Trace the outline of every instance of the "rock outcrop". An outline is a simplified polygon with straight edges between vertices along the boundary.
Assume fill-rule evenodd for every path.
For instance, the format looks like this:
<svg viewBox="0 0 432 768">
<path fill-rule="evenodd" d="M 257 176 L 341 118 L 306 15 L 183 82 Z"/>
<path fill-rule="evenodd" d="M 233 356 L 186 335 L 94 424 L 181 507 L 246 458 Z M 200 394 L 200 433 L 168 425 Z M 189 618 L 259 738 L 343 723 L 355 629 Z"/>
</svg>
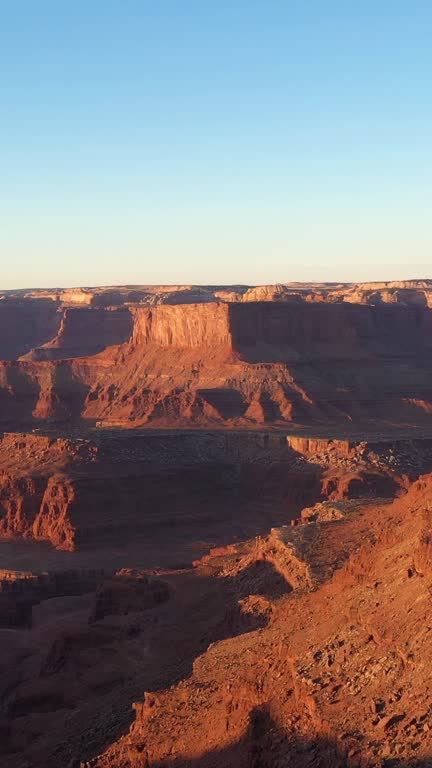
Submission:
<svg viewBox="0 0 432 768">
<path fill-rule="evenodd" d="M 0 360 L 15 360 L 40 344 L 44 343 L 56 335 L 60 326 L 61 318 L 58 302 L 48 299 L 12 298 L 3 298 L 0 302 Z"/>
<path fill-rule="evenodd" d="M 47 542 L 59 550 L 71 551 L 108 547 L 114 543 L 141 542 L 141 546 L 169 549 L 167 536 L 173 527 L 172 544 L 178 535 L 202 540 L 210 535 L 220 541 L 234 540 L 240 534 L 265 531 L 279 521 L 290 522 L 302 508 L 326 500 L 332 501 L 381 497 L 391 498 L 404 491 L 420 473 L 432 470 L 432 439 L 376 442 L 309 439 L 272 432 L 219 431 L 139 432 L 94 430 L 87 438 L 50 436 L 37 433 L 6 433 L 0 439 L 0 540 Z"/>
<path fill-rule="evenodd" d="M 109 574 L 103 570 L 94 569 L 83 571 L 74 570 L 38 573 L 26 572 L 17 572 L 0 570 L 0 628 L 32 628 L 32 607 L 45 601 L 60 597 L 65 597 L 93 593 L 100 583 L 104 583 Z"/>
<path fill-rule="evenodd" d="M 133 327 L 133 319 L 131 314 L 126 308 L 112 309 L 87 309 L 67 308 L 61 314 L 61 322 L 58 332 L 55 337 L 44 344 L 32 350 L 21 358 L 23 359 L 39 361 L 92 356 L 112 346 L 128 342 L 131 338 Z"/>
<path fill-rule="evenodd" d="M 428 381 L 432 368 L 432 313 L 427 307 L 396 305 L 362 306 L 347 303 L 233 302 L 207 303 L 109 309 L 65 309 L 56 336 L 25 355 L 26 359 L 0 362 L 0 424 L 35 426 L 45 421 L 60 424 L 93 424 L 121 426 L 209 426 L 217 423 L 233 427 L 253 427 L 263 424 L 323 427 L 335 423 L 349 431 L 385 427 L 389 421 L 402 427 L 423 424 L 432 418 Z"/>
<path fill-rule="evenodd" d="M 429 765 L 432 748 L 430 597 L 432 593 L 432 396 L 432 282 L 250 286 L 131 286 L 0 293 L 0 484 L 0 763 L 8 768 L 299 768 L 382 768 Z"/>
<path fill-rule="evenodd" d="M 82 761 L 83 768 L 117 768 L 155 766 L 215 768 L 220 765 L 231 767 L 261 765 L 287 765 L 302 768 L 312 765 L 374 768 L 395 765 L 427 765 L 431 754 L 430 660 L 430 631 L 427 620 L 430 597 L 429 572 L 413 567 L 413 554 L 422 541 L 425 523 L 422 510 L 431 494 L 431 476 L 414 484 L 406 496 L 392 504 L 355 506 L 340 520 L 318 520 L 292 530 L 291 537 L 272 534 L 267 541 L 216 552 L 195 567 L 214 568 L 214 578 L 246 585 L 242 573 L 250 573 L 249 590 L 258 587 L 262 595 L 263 584 L 252 577 L 251 561 L 261 562 L 266 553 L 291 579 L 291 589 L 266 598 L 270 606 L 262 628 L 214 643 L 196 659 L 190 677 L 161 692 L 149 690 L 134 706 L 134 723 L 125 735 L 91 762 Z M 295 583 L 300 561 L 313 578 Z M 211 716 L 212 728 L 205 728 Z"/>
</svg>

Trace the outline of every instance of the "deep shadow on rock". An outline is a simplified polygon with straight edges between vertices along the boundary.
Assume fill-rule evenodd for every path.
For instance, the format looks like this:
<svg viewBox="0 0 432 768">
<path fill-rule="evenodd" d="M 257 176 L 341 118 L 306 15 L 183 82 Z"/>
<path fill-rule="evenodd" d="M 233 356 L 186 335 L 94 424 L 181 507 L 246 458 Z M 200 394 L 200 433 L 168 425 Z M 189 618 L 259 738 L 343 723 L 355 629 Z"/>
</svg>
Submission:
<svg viewBox="0 0 432 768">
<path fill-rule="evenodd" d="M 313 768 L 432 768 L 432 758 L 406 760 L 391 757 L 367 762 L 362 761 L 360 753 L 350 757 L 339 743 L 333 739 L 320 736 L 311 739 L 283 729 L 272 718 L 266 708 L 255 707 L 250 713 L 249 726 L 243 738 L 227 748 L 208 752 L 196 758 L 174 758 L 155 762 L 147 759 L 145 744 L 124 757 L 119 765 L 125 768 Z M 82 768 L 91 768 L 92 761 L 76 764 Z"/>
</svg>

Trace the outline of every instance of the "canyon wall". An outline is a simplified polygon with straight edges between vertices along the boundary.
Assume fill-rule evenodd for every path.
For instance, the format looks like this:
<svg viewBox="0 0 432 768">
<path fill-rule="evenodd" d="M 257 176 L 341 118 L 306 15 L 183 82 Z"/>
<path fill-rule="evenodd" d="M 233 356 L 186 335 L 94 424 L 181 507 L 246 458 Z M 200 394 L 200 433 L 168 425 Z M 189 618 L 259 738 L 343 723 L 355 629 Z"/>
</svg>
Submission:
<svg viewBox="0 0 432 768">
<path fill-rule="evenodd" d="M 423 351 L 432 352 L 432 313 L 425 307 L 404 307 L 388 305 L 323 304 L 257 302 L 255 303 L 230 305 L 230 325 L 234 348 L 252 362 L 277 361 L 287 362 L 305 359 L 312 361 L 348 359 L 357 360 L 367 356 L 388 358 L 392 355 L 403 355 L 410 358 Z"/>
<path fill-rule="evenodd" d="M 118 435 L 101 434 L 93 440 L 69 440 L 22 434 L 6 434 L 0 441 L 0 540 L 46 541 L 58 549 L 71 551 L 85 547 L 140 540 L 162 542 L 175 531 L 177 536 L 189 526 L 196 537 L 207 535 L 221 536 L 221 532 L 263 525 L 263 517 L 270 511 L 291 515 L 305 504 L 312 503 L 320 496 L 320 474 L 318 466 L 296 465 L 297 456 L 289 447 L 283 435 L 194 433 Z"/>
<path fill-rule="evenodd" d="M 250 302 L 246 303 L 218 303 L 174 305 L 162 305 L 152 308 L 131 308 L 134 318 L 133 343 L 171 348 L 224 347 L 244 357 L 247 362 L 294 362 L 300 359 L 352 359 L 371 354 L 386 357 L 396 354 L 411 357 L 426 350 L 432 353 L 432 312 L 425 307 L 414 306 L 335 304 L 313 304 L 290 302 Z"/>
<path fill-rule="evenodd" d="M 75 570 L 39 573 L 0 570 L 0 628 L 30 628 L 32 624 L 32 610 L 34 605 L 52 598 L 74 596 L 94 592 L 96 588 L 106 577 L 110 575 L 110 571 L 98 569 L 90 570 Z"/>
<path fill-rule="evenodd" d="M 224 346 L 230 348 L 232 344 L 231 337 L 230 310 L 228 305 L 220 303 L 199 304 L 163 305 L 152 308 L 137 308 L 133 309 L 134 323 L 133 344 L 153 344 L 163 347 L 173 347 L 186 348 Z"/>
<path fill-rule="evenodd" d="M 127 308 L 111 309 L 99 309 L 67 308 L 61 314 L 61 322 L 58 332 L 55 337 L 44 344 L 31 350 L 25 357 L 30 360 L 49 360 L 91 356 L 96 354 L 111 346 L 128 342 L 131 337 L 133 329 L 133 317 Z"/>
<path fill-rule="evenodd" d="M 167 549 L 183 537 L 195 540 L 233 541 L 236 537 L 267 530 L 276 523 L 293 519 L 302 508 L 321 500 L 380 496 L 390 498 L 403 491 L 420 472 L 432 470 L 432 440 L 424 440 L 375 443 L 287 437 L 277 432 L 214 431 L 136 432 L 94 432 L 91 438 L 56 438 L 33 434 L 5 434 L 0 440 L 0 540 L 48 542 L 57 549 L 69 551 L 116 545 L 127 542 L 142 542 L 143 546 Z"/>
<path fill-rule="evenodd" d="M 52 338 L 25 352 L 24 359 L 0 360 L 0 425 L 38 426 L 42 423 L 135 427 L 140 426 L 174 427 L 203 426 L 255 427 L 263 424 L 324 427 L 337 422 L 343 428 L 368 430 L 390 422 L 404 426 L 426 424 L 432 417 L 432 395 L 429 384 L 432 371 L 432 311 L 424 306 L 386 304 L 282 302 L 229 302 L 107 308 L 65 308 L 54 315 L 60 324 Z"/>
<path fill-rule="evenodd" d="M 6 299 L 0 300 L 0 360 L 13 360 L 30 351 L 33 347 L 46 342 L 56 335 L 60 326 L 61 315 L 58 311 L 59 307 L 58 302 L 47 299 Z"/>
</svg>

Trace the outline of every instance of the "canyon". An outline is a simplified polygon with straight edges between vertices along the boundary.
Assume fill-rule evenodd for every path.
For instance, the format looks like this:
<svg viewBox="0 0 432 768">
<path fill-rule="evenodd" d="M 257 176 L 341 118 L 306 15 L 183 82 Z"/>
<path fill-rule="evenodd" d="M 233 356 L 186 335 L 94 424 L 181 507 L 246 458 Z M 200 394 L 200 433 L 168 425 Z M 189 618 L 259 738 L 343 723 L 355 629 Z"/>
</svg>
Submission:
<svg viewBox="0 0 432 768">
<path fill-rule="evenodd" d="M 430 645 L 432 462 L 432 280 L 398 283 L 338 284 L 290 284 L 270 286 L 125 286 L 0 292 L 0 764 L 12 768 L 217 768 L 427 766 L 432 760 Z"/>
<path fill-rule="evenodd" d="M 264 425 L 327 428 L 338 427 L 361 431 L 397 424 L 404 427 L 423 426 L 432 418 L 430 391 L 432 309 L 428 307 L 429 293 L 423 291 L 424 302 L 417 301 L 415 289 L 405 289 L 411 300 L 386 301 L 386 290 L 377 303 L 365 303 L 366 292 L 353 293 L 337 301 L 331 291 L 326 300 L 314 301 L 288 293 L 283 299 L 262 301 L 238 300 L 197 301 L 197 291 L 189 292 L 193 303 L 163 303 L 128 302 L 107 306 L 65 305 L 57 299 L 4 297 L 0 304 L 0 318 L 4 331 L 0 345 L 0 426 L 34 428 L 48 423 L 60 426 L 171 427 L 258 427 Z"/>
</svg>

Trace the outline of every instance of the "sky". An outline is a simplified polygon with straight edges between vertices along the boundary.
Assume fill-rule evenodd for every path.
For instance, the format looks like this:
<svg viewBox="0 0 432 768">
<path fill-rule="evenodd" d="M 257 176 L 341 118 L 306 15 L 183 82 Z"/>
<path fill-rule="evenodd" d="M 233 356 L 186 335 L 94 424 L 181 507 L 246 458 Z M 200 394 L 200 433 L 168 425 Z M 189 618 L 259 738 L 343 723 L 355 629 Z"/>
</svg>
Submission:
<svg viewBox="0 0 432 768">
<path fill-rule="evenodd" d="M 432 4 L 427 0 L 363 0 L 359 3 L 342 0 L 81 0 L 0 0 L 0 288 L 161 283 L 270 283 L 297 280 L 388 280 L 432 276 Z"/>
</svg>

